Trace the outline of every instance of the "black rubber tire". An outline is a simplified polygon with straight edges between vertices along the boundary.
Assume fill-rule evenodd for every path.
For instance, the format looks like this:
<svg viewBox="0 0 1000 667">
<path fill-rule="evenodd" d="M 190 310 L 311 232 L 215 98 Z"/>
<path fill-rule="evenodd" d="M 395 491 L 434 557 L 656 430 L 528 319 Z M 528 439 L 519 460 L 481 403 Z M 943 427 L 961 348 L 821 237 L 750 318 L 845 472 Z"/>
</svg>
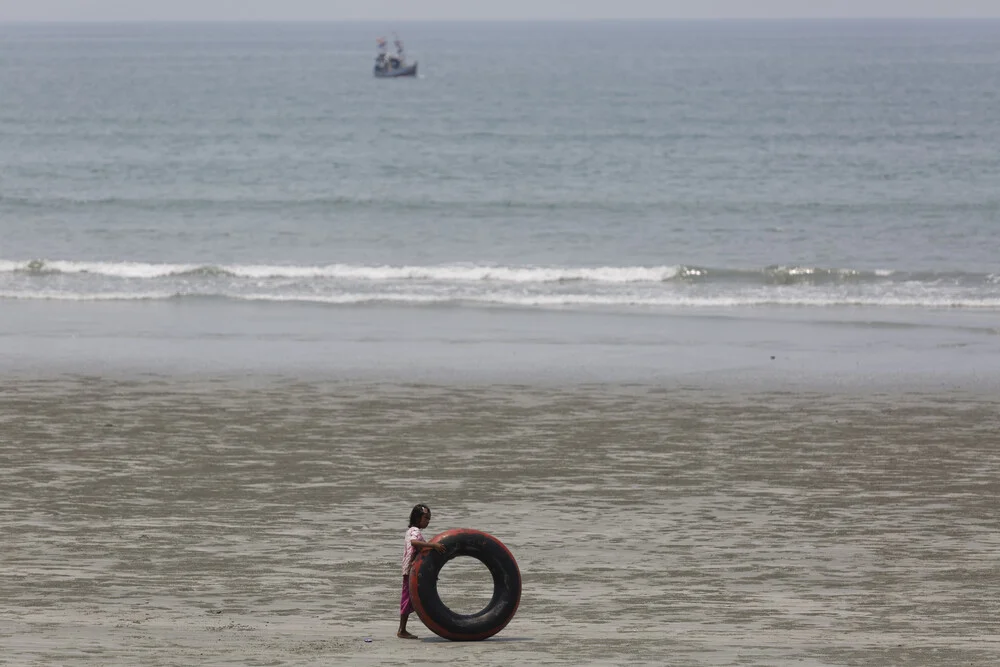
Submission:
<svg viewBox="0 0 1000 667">
<path fill-rule="evenodd" d="M 430 549 L 420 552 L 414 561 L 409 578 L 410 596 L 415 610 L 423 623 L 438 636 L 454 641 L 475 641 L 488 638 L 503 629 L 513 617 L 519 605 L 521 593 L 521 576 L 515 560 L 510 552 L 498 539 L 486 533 L 470 529 L 454 529 L 435 536 L 430 542 L 444 544 L 446 550 L 443 554 Z M 438 576 L 442 567 L 449 561 L 458 556 L 473 557 L 483 563 L 492 575 L 494 587 L 492 598 L 485 608 L 473 614 L 457 614 L 443 603 L 437 591 Z"/>
</svg>

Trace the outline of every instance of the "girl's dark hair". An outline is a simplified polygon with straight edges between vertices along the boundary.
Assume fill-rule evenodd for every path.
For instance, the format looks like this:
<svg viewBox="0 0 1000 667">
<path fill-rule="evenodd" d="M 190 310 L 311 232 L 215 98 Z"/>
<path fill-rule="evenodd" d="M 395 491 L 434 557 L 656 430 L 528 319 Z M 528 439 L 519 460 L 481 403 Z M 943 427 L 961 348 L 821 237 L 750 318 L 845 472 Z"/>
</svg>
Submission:
<svg viewBox="0 0 1000 667">
<path fill-rule="evenodd" d="M 417 526 L 422 516 L 426 514 L 430 513 L 430 508 L 424 504 L 416 504 L 410 512 L 409 523 L 409 527 Z"/>
</svg>

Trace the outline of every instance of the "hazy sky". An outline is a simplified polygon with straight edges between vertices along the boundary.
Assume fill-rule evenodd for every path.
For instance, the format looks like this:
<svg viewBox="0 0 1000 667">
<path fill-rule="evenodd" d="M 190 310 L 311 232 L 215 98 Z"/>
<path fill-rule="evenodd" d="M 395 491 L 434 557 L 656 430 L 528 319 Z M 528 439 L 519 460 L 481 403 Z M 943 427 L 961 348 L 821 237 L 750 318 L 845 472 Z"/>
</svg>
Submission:
<svg viewBox="0 0 1000 667">
<path fill-rule="evenodd" d="M 0 21 L 211 20 L 430 20 L 660 18 L 741 18 L 952 17 L 959 18 L 1000 17 L 1000 0 L 0 0 Z"/>
</svg>

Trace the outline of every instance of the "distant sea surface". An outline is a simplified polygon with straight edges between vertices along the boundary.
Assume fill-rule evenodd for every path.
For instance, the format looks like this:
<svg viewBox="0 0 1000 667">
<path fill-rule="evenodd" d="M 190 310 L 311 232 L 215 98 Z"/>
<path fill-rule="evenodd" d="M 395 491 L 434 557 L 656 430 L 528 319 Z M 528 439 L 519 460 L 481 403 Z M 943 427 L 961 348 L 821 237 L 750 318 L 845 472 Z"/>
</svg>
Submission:
<svg viewBox="0 0 1000 667">
<path fill-rule="evenodd" d="M 402 344 L 417 330 L 424 341 L 515 339 L 528 345 L 539 328 L 551 345 L 579 345 L 587 331 L 602 331 L 605 359 L 625 351 L 638 367 L 645 365 L 639 345 L 707 339 L 727 321 L 724 357 L 734 359 L 762 343 L 780 352 L 813 340 L 816 353 L 840 344 L 847 329 L 854 347 L 888 347 L 929 361 L 928 372 L 1000 353 L 1000 22 L 955 22 L 243 24 L 0 25 L 0 291 L 0 334 L 40 360 L 62 344 L 67 357 L 105 354 L 80 342 L 99 333 L 114 351 L 164 336 L 161 318 L 197 361 L 216 357 L 205 341 L 229 336 L 252 358 L 262 338 L 326 340 L 331 346 L 373 339 Z M 415 80 L 375 80 L 371 73 L 376 39 L 396 29 L 421 73 Z M 304 344 L 283 349 L 284 358 L 310 359 L 319 351 Z M 163 344 L 135 352 L 137 359 L 170 356 Z M 496 346 L 476 363 L 507 364 Z"/>
</svg>

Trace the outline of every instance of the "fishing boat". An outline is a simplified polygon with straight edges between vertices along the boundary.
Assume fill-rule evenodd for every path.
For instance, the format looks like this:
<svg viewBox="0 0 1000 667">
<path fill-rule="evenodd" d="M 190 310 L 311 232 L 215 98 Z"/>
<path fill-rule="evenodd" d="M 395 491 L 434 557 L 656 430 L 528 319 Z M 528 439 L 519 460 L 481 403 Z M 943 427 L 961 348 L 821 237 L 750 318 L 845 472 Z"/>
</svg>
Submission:
<svg viewBox="0 0 1000 667">
<path fill-rule="evenodd" d="M 388 53 L 387 42 L 384 38 L 377 38 L 378 52 L 375 59 L 374 74 L 376 78 L 416 77 L 418 64 L 415 60 L 412 64 L 407 64 L 402 41 L 394 34 L 395 53 Z"/>
</svg>

